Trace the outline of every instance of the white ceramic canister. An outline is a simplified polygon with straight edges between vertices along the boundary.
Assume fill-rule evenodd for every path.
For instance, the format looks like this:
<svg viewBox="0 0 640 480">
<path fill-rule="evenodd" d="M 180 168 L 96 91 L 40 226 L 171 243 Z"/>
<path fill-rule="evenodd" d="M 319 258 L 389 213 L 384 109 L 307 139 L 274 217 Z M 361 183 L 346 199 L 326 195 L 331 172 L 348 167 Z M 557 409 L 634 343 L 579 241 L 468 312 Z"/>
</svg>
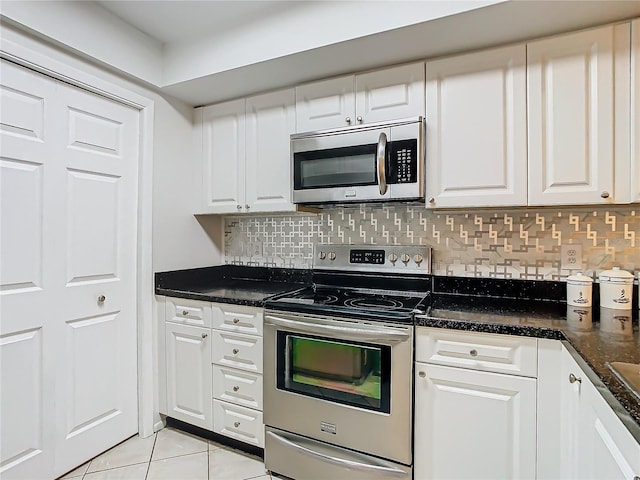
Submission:
<svg viewBox="0 0 640 480">
<path fill-rule="evenodd" d="M 592 307 L 592 290 L 593 278 L 578 272 L 577 274 L 569 276 L 567 279 L 567 304 L 571 306 L 588 307 Z"/>
<path fill-rule="evenodd" d="M 603 271 L 599 274 L 600 288 L 600 306 L 606 308 L 622 310 L 629 310 L 632 308 L 633 286 L 634 276 L 628 271 L 622 270 L 618 267 L 614 267 L 610 270 Z"/>
</svg>

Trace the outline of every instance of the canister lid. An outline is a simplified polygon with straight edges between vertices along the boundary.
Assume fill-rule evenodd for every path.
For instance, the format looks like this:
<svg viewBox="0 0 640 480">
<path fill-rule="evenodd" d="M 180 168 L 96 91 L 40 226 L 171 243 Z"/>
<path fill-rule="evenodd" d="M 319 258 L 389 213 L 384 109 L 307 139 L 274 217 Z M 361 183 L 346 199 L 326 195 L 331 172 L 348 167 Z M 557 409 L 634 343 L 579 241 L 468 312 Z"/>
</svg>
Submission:
<svg viewBox="0 0 640 480">
<path fill-rule="evenodd" d="M 568 277 L 567 278 L 567 283 L 574 285 L 588 285 L 592 283 L 593 279 L 589 276 L 585 275 L 581 272 L 577 272 L 577 273 Z"/>
<path fill-rule="evenodd" d="M 599 275 L 600 282 L 621 283 L 628 284 L 633 283 L 634 278 L 633 274 L 625 270 L 621 270 L 619 266 L 615 266 L 610 270 L 603 271 Z"/>
</svg>

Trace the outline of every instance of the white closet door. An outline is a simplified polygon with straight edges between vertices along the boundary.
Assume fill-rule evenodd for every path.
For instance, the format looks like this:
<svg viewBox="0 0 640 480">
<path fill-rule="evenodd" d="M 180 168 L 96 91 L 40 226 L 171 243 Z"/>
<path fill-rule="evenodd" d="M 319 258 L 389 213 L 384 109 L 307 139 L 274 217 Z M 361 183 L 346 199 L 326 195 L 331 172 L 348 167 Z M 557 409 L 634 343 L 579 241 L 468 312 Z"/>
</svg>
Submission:
<svg viewBox="0 0 640 480">
<path fill-rule="evenodd" d="M 75 88 L 60 84 L 55 99 L 60 102 L 60 115 L 57 121 L 59 149 L 56 189 L 59 208 L 55 215 L 58 226 L 59 253 L 55 258 L 55 271 L 62 274 L 59 293 L 54 302 L 62 316 L 58 319 L 60 334 L 56 361 L 57 417 L 56 460 L 55 471 L 62 474 L 83 458 L 89 458 L 137 432 L 137 378 L 136 263 L 138 111 Z"/>
<path fill-rule="evenodd" d="M 13 65 L 2 62 L 2 259 L 1 278 L 2 322 L 0 330 L 3 381 L 1 418 L 11 418 L 13 422 L 2 422 L 2 478 L 49 478 L 62 474 L 137 432 L 136 273 L 137 180 L 139 132 L 137 111 Z M 26 425 L 34 434 L 25 435 Z M 5 383 L 5 369 L 10 380 Z"/>
<path fill-rule="evenodd" d="M 1 386 L 0 423 L 0 478 L 36 479 L 51 477 L 53 431 L 48 426 L 54 416 L 54 363 L 48 359 L 55 357 L 51 340 L 56 334 L 51 315 L 55 313 L 51 300 L 55 297 L 55 274 L 46 266 L 56 254 L 51 221 L 53 209 L 45 186 L 55 162 L 50 150 L 52 132 L 47 127 L 55 122 L 50 101 L 54 96 L 56 85 L 54 81 L 2 61 L 0 66 L 0 345 Z"/>
</svg>

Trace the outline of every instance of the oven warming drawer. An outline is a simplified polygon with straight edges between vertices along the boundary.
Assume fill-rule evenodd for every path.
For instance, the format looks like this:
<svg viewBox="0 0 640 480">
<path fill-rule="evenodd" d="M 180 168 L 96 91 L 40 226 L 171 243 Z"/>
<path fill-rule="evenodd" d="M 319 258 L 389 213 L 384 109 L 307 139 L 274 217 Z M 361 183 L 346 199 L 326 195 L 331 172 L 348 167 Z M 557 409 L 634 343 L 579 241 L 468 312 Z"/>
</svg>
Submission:
<svg viewBox="0 0 640 480">
<path fill-rule="evenodd" d="M 364 480 L 387 479 L 401 479 L 412 480 L 412 468 L 407 466 L 395 463 L 300 436 L 268 427 L 265 428 L 265 465 L 268 470 L 295 479 L 326 478 L 333 480 Z"/>
</svg>

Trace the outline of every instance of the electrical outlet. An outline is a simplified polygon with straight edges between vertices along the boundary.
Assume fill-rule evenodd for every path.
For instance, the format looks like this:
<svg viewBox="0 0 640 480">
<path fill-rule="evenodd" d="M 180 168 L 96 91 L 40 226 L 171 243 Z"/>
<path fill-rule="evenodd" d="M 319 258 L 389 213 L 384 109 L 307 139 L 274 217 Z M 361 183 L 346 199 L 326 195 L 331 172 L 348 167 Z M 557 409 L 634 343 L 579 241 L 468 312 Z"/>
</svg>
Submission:
<svg viewBox="0 0 640 480">
<path fill-rule="evenodd" d="M 246 256 L 253 257 L 261 257 L 263 252 L 263 246 L 262 242 L 247 242 L 245 245 Z"/>
<path fill-rule="evenodd" d="M 582 244 L 569 244 L 567 245 L 561 245 L 561 269 L 578 270 L 582 270 Z"/>
</svg>

